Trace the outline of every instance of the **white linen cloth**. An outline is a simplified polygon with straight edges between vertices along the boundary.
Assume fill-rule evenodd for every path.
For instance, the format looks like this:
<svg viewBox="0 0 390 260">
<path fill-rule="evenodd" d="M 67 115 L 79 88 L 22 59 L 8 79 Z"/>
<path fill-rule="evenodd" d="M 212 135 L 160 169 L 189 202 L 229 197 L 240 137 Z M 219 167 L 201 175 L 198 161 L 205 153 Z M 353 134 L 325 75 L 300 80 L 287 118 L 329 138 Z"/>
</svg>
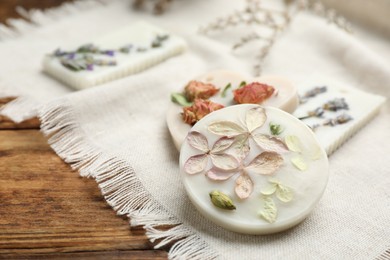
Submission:
<svg viewBox="0 0 390 260">
<path fill-rule="evenodd" d="M 159 246 L 176 240 L 169 253 L 170 258 L 189 259 L 206 259 L 218 256 L 222 259 L 369 259 L 390 257 L 390 221 L 390 163 L 387 159 L 390 149 L 390 110 L 388 104 L 373 121 L 331 156 L 329 184 L 323 198 L 310 216 L 297 227 L 275 235 L 257 236 L 242 235 L 227 231 L 215 225 L 199 214 L 187 197 L 180 179 L 178 164 L 178 154 L 170 138 L 165 122 L 165 116 L 171 92 L 180 90 L 184 84 L 192 78 L 207 71 L 221 68 L 247 72 L 252 68 L 250 62 L 238 58 L 230 52 L 230 46 L 214 37 L 212 39 L 195 34 L 197 26 L 242 6 L 242 2 L 212 1 L 176 1 L 168 15 L 159 17 L 132 12 L 127 1 L 107 2 L 105 6 L 97 6 L 90 2 L 79 4 L 85 11 L 76 11 L 77 7 L 69 5 L 70 17 L 55 21 L 54 17 L 63 16 L 64 10 L 33 17 L 41 20 L 42 26 L 34 29 L 24 24 L 18 27 L 24 35 L 0 43 L 0 73 L 2 96 L 19 94 L 26 97 L 5 108 L 2 112 L 19 121 L 34 114 L 31 109 L 35 103 L 46 103 L 39 111 L 43 133 L 51 135 L 50 142 L 56 153 L 83 175 L 95 178 L 107 201 L 120 214 L 129 215 L 131 225 L 144 225 L 150 240 L 163 239 Z M 136 75 L 86 90 L 72 93 L 48 103 L 53 97 L 72 92 L 64 86 L 40 72 L 40 62 L 44 54 L 65 43 L 84 43 L 92 38 L 139 19 L 150 21 L 183 37 L 188 41 L 189 51 Z M 264 74 L 276 74 L 288 77 L 296 84 L 319 84 L 336 82 L 390 97 L 390 70 L 389 63 L 363 45 L 358 39 L 338 30 L 321 19 L 312 15 L 300 14 L 278 40 L 264 64 Z M 173 224 L 178 226 L 165 231 L 159 230 L 158 225 Z M 13 85 L 19 87 L 19 92 L 15 94 Z M 35 97 L 33 102 L 26 96 Z"/>
</svg>

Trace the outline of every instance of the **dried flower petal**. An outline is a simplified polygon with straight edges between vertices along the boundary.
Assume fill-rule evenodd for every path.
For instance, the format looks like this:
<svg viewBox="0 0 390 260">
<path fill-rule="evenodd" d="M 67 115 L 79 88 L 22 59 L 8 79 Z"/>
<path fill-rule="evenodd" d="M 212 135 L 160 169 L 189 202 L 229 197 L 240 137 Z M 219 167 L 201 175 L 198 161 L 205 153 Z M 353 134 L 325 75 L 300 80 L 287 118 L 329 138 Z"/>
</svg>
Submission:
<svg viewBox="0 0 390 260">
<path fill-rule="evenodd" d="M 227 121 L 220 121 L 212 123 L 208 126 L 208 130 L 212 133 L 217 134 L 215 135 L 220 135 L 229 137 L 233 137 L 241 134 L 246 133 L 246 130 L 240 126 L 233 122 Z"/>
<path fill-rule="evenodd" d="M 293 194 L 290 188 L 280 184 L 278 184 L 277 187 L 276 192 L 276 196 L 280 201 L 284 202 L 288 202 L 292 200 L 293 198 Z"/>
<path fill-rule="evenodd" d="M 216 94 L 219 90 L 212 84 L 205 83 L 198 81 L 193 80 L 189 82 L 185 88 L 184 93 L 188 101 L 192 101 L 196 99 L 207 99 Z"/>
<path fill-rule="evenodd" d="M 240 199 L 245 199 L 249 197 L 253 190 L 253 182 L 249 176 L 250 175 L 243 173 L 245 174 L 241 174 L 236 180 L 235 192 Z"/>
<path fill-rule="evenodd" d="M 277 215 L 277 208 L 272 198 L 268 197 L 269 196 L 265 196 L 263 197 L 264 203 L 264 210 L 260 211 L 259 214 L 263 219 L 270 223 L 274 223 L 276 221 Z"/>
<path fill-rule="evenodd" d="M 267 99 L 274 93 L 275 89 L 271 86 L 264 84 L 256 82 L 254 82 L 237 89 L 233 92 L 234 96 L 234 101 L 239 104 L 248 104 L 246 103 L 255 104 L 259 104 L 266 100 Z"/>
<path fill-rule="evenodd" d="M 281 134 L 284 130 L 281 126 L 280 124 L 275 124 L 271 123 L 269 124 L 270 128 L 270 131 L 272 135 L 277 135 Z"/>
<path fill-rule="evenodd" d="M 298 169 L 302 171 L 308 170 L 307 169 L 307 164 L 306 164 L 301 156 L 299 156 L 291 158 L 291 161 L 294 166 Z"/>
<path fill-rule="evenodd" d="M 226 171 L 217 168 L 213 168 L 208 171 L 207 170 L 206 176 L 212 180 L 219 181 L 227 180 L 228 179 L 238 172 Z"/>
<path fill-rule="evenodd" d="M 290 135 L 285 137 L 285 142 L 289 150 L 295 152 L 301 153 L 302 151 L 301 146 L 302 148 L 301 143 L 298 137 L 293 135 Z"/>
<path fill-rule="evenodd" d="M 218 140 L 217 140 L 213 146 L 212 150 L 211 150 L 214 154 L 222 152 L 229 148 L 234 142 L 235 140 L 234 138 L 224 137 L 223 137 Z"/>
<path fill-rule="evenodd" d="M 208 161 L 208 157 L 206 154 L 202 154 L 200 155 L 196 155 L 191 157 L 185 162 L 184 167 L 185 172 L 189 174 L 196 174 L 204 171 L 207 165 Z"/>
<path fill-rule="evenodd" d="M 268 187 L 268 188 L 261 191 L 262 194 L 265 195 L 271 195 L 275 193 L 277 189 L 277 184 L 272 184 L 272 185 Z"/>
<path fill-rule="evenodd" d="M 203 117 L 212 112 L 220 109 L 225 107 L 223 105 L 216 103 L 213 102 L 209 100 L 195 99 L 194 103 L 192 106 L 186 107 L 183 108 L 183 114 L 182 112 L 183 121 L 188 124 L 192 125 L 194 124 L 203 118 Z"/>
<path fill-rule="evenodd" d="M 237 160 L 232 155 L 226 154 L 211 154 L 211 160 L 214 166 L 220 169 L 225 170 L 232 170 L 238 168 L 239 164 Z"/>
<path fill-rule="evenodd" d="M 287 147 L 283 142 L 283 141 L 276 137 L 274 137 L 262 134 L 256 134 L 258 135 L 254 135 L 253 138 L 258 146 L 260 146 L 263 150 L 268 151 L 279 153 L 283 153 L 288 152 L 288 148 Z"/>
<path fill-rule="evenodd" d="M 277 153 L 273 152 L 263 152 L 255 158 L 254 159 L 246 168 L 247 169 L 251 169 L 258 174 L 267 175 L 273 174 L 276 170 L 280 168 L 283 163 L 283 159 L 282 156 Z"/>
<path fill-rule="evenodd" d="M 250 133 L 256 129 L 260 127 L 264 124 L 267 119 L 266 112 L 265 114 L 265 109 L 261 107 L 256 107 L 258 108 L 253 108 L 248 110 L 246 114 L 246 124 L 247 128 Z"/>
<path fill-rule="evenodd" d="M 187 136 L 187 140 L 190 146 L 205 153 L 207 153 L 209 150 L 207 138 L 202 134 L 198 132 L 194 131 L 191 131 Z"/>
<path fill-rule="evenodd" d="M 217 190 L 216 190 L 209 193 L 210 198 L 213 205 L 219 208 L 227 210 L 235 210 L 236 208 L 231 198 L 227 195 Z"/>
<path fill-rule="evenodd" d="M 242 160 L 247 157 L 250 151 L 250 148 L 248 140 L 248 135 L 244 134 L 242 134 L 235 137 L 235 141 L 232 145 L 231 148 L 233 151 L 233 152 L 239 160 Z"/>
</svg>

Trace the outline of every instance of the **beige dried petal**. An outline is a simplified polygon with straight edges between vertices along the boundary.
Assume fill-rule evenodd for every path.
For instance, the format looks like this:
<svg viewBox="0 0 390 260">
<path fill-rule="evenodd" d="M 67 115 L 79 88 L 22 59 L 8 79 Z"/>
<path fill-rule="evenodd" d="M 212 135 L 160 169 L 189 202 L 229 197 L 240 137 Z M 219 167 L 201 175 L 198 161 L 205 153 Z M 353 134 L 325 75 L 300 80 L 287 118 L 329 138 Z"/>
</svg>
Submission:
<svg viewBox="0 0 390 260">
<path fill-rule="evenodd" d="M 253 190 L 253 182 L 249 176 L 248 174 L 241 174 L 236 180 L 235 192 L 240 199 L 245 199 L 249 197 Z"/>
<path fill-rule="evenodd" d="M 275 193 L 277 188 L 277 185 L 275 184 L 273 184 L 260 192 L 264 195 L 271 195 Z"/>
<path fill-rule="evenodd" d="M 200 155 L 196 155 L 191 157 L 185 162 L 184 167 L 185 172 L 189 174 L 194 174 L 199 173 L 204 171 L 207 165 L 208 160 L 208 156 L 206 154 L 202 154 Z"/>
<path fill-rule="evenodd" d="M 248 136 L 245 134 L 243 134 L 236 137 L 234 142 L 231 147 L 232 151 L 234 154 L 240 161 L 247 157 L 250 151 L 250 145 L 249 147 Z"/>
<path fill-rule="evenodd" d="M 301 143 L 298 137 L 293 135 L 290 135 L 285 137 L 285 142 L 289 150 L 295 152 L 301 153 L 302 151 L 301 146 L 302 148 Z"/>
<path fill-rule="evenodd" d="M 261 107 L 257 107 L 255 108 L 249 109 L 246 114 L 246 124 L 247 128 L 250 133 L 256 129 L 260 127 L 264 124 L 267 119 L 266 112 L 265 114 L 265 109 Z"/>
<path fill-rule="evenodd" d="M 292 158 L 291 157 L 291 161 L 294 166 L 298 169 L 302 171 L 308 170 L 307 169 L 307 165 L 304 160 L 301 156 L 297 156 Z"/>
<path fill-rule="evenodd" d="M 288 152 L 288 148 L 287 147 L 283 142 L 283 141 L 276 137 L 274 137 L 267 135 L 261 134 L 257 134 L 253 136 L 253 138 L 258 146 L 260 146 L 263 150 L 268 151 L 279 153 L 284 153 Z"/>
<path fill-rule="evenodd" d="M 217 122 L 212 123 L 208 126 L 208 130 L 212 133 L 223 136 L 232 137 L 242 134 L 246 132 L 247 131 L 240 126 L 233 122 L 227 121 L 219 121 Z"/>
<path fill-rule="evenodd" d="M 217 168 L 213 168 L 208 171 L 207 170 L 206 176 L 212 180 L 219 181 L 227 180 L 228 179 L 238 172 L 232 172 L 221 170 Z"/>
<path fill-rule="evenodd" d="M 215 142 L 211 151 L 211 152 L 215 154 L 218 153 L 225 151 L 227 149 L 234 143 L 235 139 L 233 138 L 225 137 L 223 137 L 221 138 Z"/>
<path fill-rule="evenodd" d="M 206 153 L 207 152 L 209 151 L 208 142 L 206 137 L 202 134 L 198 132 L 194 131 L 193 131 L 187 134 L 187 140 L 189 144 L 189 145 L 196 149 Z"/>
<path fill-rule="evenodd" d="M 293 194 L 290 188 L 286 186 L 280 184 L 278 185 L 277 186 L 276 192 L 276 196 L 280 201 L 284 202 L 288 202 L 292 200 L 293 198 Z"/>
<path fill-rule="evenodd" d="M 277 215 L 277 208 L 272 198 L 268 197 L 269 196 L 265 196 L 263 197 L 264 203 L 264 210 L 260 211 L 259 214 L 263 219 L 270 223 L 274 223 L 276 221 Z"/>
<path fill-rule="evenodd" d="M 277 153 L 273 152 L 263 152 L 255 158 L 254 159 L 246 168 L 246 169 L 250 169 L 257 173 L 258 174 L 268 175 L 272 174 L 281 167 L 282 163 L 283 165 L 283 160 L 282 156 Z"/>
<path fill-rule="evenodd" d="M 238 168 L 239 164 L 239 163 L 232 155 L 226 154 L 211 154 L 211 160 L 214 166 L 220 169 L 225 170 L 232 170 Z"/>
</svg>

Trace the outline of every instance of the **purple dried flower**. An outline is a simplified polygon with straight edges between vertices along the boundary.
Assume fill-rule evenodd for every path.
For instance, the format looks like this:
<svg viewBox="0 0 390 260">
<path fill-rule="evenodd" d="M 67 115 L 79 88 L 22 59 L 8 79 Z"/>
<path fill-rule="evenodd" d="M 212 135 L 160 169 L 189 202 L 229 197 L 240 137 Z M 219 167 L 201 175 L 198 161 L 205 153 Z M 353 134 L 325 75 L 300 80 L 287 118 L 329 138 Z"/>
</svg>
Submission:
<svg viewBox="0 0 390 260">
<path fill-rule="evenodd" d="M 112 50 L 108 50 L 104 51 L 104 53 L 105 54 L 109 56 L 114 56 L 115 52 Z"/>
<path fill-rule="evenodd" d="M 87 70 L 92 71 L 94 67 L 93 64 L 87 64 Z"/>
<path fill-rule="evenodd" d="M 68 59 L 74 59 L 76 55 L 76 53 L 72 52 L 71 54 L 70 52 L 67 56 Z"/>
</svg>

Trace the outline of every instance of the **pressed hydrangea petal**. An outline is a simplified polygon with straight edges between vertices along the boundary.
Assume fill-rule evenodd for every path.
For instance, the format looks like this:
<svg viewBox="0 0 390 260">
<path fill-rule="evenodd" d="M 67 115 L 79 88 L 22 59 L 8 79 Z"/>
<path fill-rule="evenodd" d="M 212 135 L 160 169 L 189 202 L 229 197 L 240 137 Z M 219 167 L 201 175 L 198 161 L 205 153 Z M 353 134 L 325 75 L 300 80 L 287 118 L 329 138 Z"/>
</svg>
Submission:
<svg viewBox="0 0 390 260">
<path fill-rule="evenodd" d="M 202 134 L 198 132 L 194 131 L 193 131 L 187 134 L 187 140 L 189 144 L 189 145 L 196 149 L 206 153 L 207 152 L 209 151 L 208 142 L 206 137 Z"/>
<path fill-rule="evenodd" d="M 250 151 L 250 148 L 248 140 L 248 136 L 244 134 L 240 135 L 235 138 L 235 141 L 230 148 L 232 149 L 232 151 L 236 157 L 237 158 L 240 160 L 242 160 L 247 157 Z"/>
<path fill-rule="evenodd" d="M 185 172 L 189 174 L 194 174 L 199 173 L 204 171 L 207 165 L 208 160 L 208 156 L 206 154 L 202 154 L 200 155 L 196 155 L 191 157 L 185 162 L 184 167 Z"/>
<path fill-rule="evenodd" d="M 302 151 L 301 146 L 302 148 L 300 141 L 298 137 L 293 135 L 290 135 L 285 137 L 285 142 L 289 150 L 295 152 L 301 153 Z"/>
<path fill-rule="evenodd" d="M 208 130 L 212 133 L 217 134 L 215 135 L 220 135 L 229 137 L 233 137 L 241 134 L 246 132 L 246 130 L 237 124 L 233 122 L 227 121 L 220 121 L 212 123 L 208 126 Z"/>
<path fill-rule="evenodd" d="M 293 198 L 293 194 L 290 188 L 280 184 L 278 185 L 277 186 L 276 192 L 276 196 L 280 201 L 284 202 L 288 202 L 292 200 Z"/>
<path fill-rule="evenodd" d="M 236 158 L 231 155 L 227 154 L 211 154 L 211 160 L 214 166 L 220 169 L 225 170 L 232 170 L 238 168 L 239 164 L 239 163 Z"/>
<path fill-rule="evenodd" d="M 254 160 L 245 168 L 250 169 L 259 174 L 268 175 L 273 174 L 276 170 L 280 168 L 283 163 L 283 159 L 282 156 L 277 153 L 273 152 L 263 152 L 254 159 Z"/>
<path fill-rule="evenodd" d="M 265 109 L 261 107 L 257 107 L 255 108 L 249 109 L 246 114 L 246 124 L 247 128 L 250 133 L 256 129 L 260 127 L 264 124 L 267 119 L 266 112 L 265 114 Z"/>
<path fill-rule="evenodd" d="M 270 195 L 274 194 L 277 188 L 277 185 L 275 184 L 273 184 L 260 192 L 264 195 Z"/>
<path fill-rule="evenodd" d="M 237 196 L 241 199 L 245 199 L 249 197 L 253 190 L 253 182 L 249 176 L 248 174 L 241 174 L 236 180 L 235 192 Z"/>
<path fill-rule="evenodd" d="M 276 137 L 273 137 L 268 135 L 260 134 L 256 134 L 258 135 L 254 135 L 253 138 L 258 146 L 260 146 L 263 150 L 268 151 L 279 153 L 283 153 L 288 152 L 288 148 L 287 147 L 283 142 L 283 141 Z"/>
<path fill-rule="evenodd" d="M 234 138 L 224 137 L 221 138 L 215 142 L 211 151 L 213 153 L 219 153 L 224 151 L 230 147 L 233 143 L 235 140 Z"/>
<path fill-rule="evenodd" d="M 270 223 L 274 223 L 276 221 L 277 215 L 277 209 L 275 204 L 272 198 L 268 197 L 269 196 L 264 196 L 263 201 L 264 199 L 264 210 L 260 211 L 259 214 L 263 219 Z"/>
<path fill-rule="evenodd" d="M 298 169 L 302 171 L 308 170 L 307 169 L 307 165 L 301 156 L 299 156 L 291 158 L 291 161 L 294 166 Z"/>
<path fill-rule="evenodd" d="M 220 181 L 226 180 L 233 176 L 237 172 L 225 171 L 214 167 L 208 171 L 207 170 L 206 176 L 211 179 L 213 180 Z"/>
</svg>

